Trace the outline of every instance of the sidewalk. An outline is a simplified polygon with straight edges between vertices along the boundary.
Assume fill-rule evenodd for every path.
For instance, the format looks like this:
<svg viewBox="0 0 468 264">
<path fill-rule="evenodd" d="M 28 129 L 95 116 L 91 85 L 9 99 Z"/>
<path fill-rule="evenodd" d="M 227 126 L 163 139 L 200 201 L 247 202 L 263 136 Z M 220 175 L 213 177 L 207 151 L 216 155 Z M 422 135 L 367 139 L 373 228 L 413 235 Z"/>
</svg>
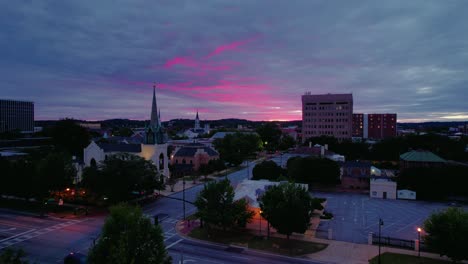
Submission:
<svg viewBox="0 0 468 264">
<path fill-rule="evenodd" d="M 339 264 L 343 263 L 350 264 L 368 264 L 370 259 L 371 259 L 378 255 L 378 246 L 375 245 L 359 244 L 341 241 L 322 239 L 316 238 L 309 235 L 293 234 L 290 239 L 293 239 L 328 244 L 328 247 L 321 251 L 311 254 L 305 255 L 304 257 L 313 261 L 328 263 L 335 263 Z M 179 221 L 176 225 L 176 232 L 183 237 L 187 237 L 187 234 L 197 227 L 199 227 L 199 220 L 191 221 L 190 228 L 187 221 Z M 417 256 L 418 252 L 413 250 L 409 250 L 387 247 L 381 247 L 381 253 L 389 252 L 394 253 Z M 424 252 L 421 252 L 421 257 L 451 261 L 446 257 L 441 257 L 437 254 Z M 273 237 L 280 237 L 284 238 L 285 236 L 278 234 L 272 230 L 271 235 Z M 218 244 L 209 241 L 204 241 L 204 243 L 211 243 Z M 256 230 L 252 230 L 253 232 L 257 232 Z M 468 263 L 465 261 L 461 263 Z"/>
</svg>

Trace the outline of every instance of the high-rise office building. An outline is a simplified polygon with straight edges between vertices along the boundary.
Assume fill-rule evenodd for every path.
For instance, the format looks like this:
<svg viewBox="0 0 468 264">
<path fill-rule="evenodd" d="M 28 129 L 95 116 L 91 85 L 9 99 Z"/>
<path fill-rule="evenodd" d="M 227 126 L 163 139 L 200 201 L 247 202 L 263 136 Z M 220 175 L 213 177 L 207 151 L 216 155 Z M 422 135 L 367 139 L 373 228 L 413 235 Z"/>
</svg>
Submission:
<svg viewBox="0 0 468 264">
<path fill-rule="evenodd" d="M 26 131 L 30 132 L 34 131 L 34 103 L 26 101 L 6 100 L 0 99 L 0 132 L 3 132 L 15 130 Z"/>
<path fill-rule="evenodd" d="M 328 136 L 333 136 L 339 140 L 350 139 L 352 135 L 353 103 L 353 99 L 352 94 L 328 94 L 314 95 L 307 93 L 302 96 L 302 119 L 303 123 L 302 130 L 302 134 L 303 142 L 312 137 L 318 137 L 323 135 Z"/>
<path fill-rule="evenodd" d="M 384 114 L 353 114 L 353 137 L 357 137 L 375 139 L 382 139 L 396 136 L 397 132 L 396 124 L 397 122 L 397 113 L 386 113 Z"/>
</svg>

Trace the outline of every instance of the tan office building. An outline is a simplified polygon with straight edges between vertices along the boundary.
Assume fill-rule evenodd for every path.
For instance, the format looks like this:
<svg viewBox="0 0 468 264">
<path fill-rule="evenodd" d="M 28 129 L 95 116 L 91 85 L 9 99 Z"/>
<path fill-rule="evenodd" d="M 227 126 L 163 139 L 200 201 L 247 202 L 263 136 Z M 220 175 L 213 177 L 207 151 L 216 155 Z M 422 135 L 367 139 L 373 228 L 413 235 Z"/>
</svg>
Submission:
<svg viewBox="0 0 468 264">
<path fill-rule="evenodd" d="M 328 94 L 314 95 L 307 93 L 302 96 L 302 119 L 303 123 L 302 130 L 302 134 L 303 142 L 312 137 L 318 137 L 323 135 L 328 136 L 333 136 L 340 140 L 347 139 L 351 139 L 352 133 L 353 109 L 353 99 L 352 94 Z"/>
</svg>

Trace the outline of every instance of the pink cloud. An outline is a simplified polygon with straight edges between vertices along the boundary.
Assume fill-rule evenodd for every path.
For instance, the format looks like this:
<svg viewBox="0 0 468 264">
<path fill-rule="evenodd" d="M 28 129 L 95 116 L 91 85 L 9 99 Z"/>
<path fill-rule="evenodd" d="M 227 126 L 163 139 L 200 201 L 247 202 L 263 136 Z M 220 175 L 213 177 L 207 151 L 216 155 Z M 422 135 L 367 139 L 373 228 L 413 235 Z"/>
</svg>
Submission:
<svg viewBox="0 0 468 264">
<path fill-rule="evenodd" d="M 212 52 L 206 57 L 211 57 L 217 55 L 218 55 L 226 51 L 229 51 L 236 50 L 242 46 L 243 46 L 256 40 L 260 38 L 260 36 L 259 35 L 245 40 L 237 41 L 227 44 L 219 46 Z"/>
</svg>

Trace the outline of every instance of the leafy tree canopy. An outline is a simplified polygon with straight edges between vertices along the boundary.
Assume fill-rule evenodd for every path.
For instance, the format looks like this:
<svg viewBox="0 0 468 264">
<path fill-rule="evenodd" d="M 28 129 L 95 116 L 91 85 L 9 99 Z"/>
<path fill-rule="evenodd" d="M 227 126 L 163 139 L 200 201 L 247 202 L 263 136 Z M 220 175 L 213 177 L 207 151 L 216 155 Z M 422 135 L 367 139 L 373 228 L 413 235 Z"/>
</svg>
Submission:
<svg viewBox="0 0 468 264">
<path fill-rule="evenodd" d="M 445 211 L 433 214 L 424 222 L 424 230 L 427 234 L 424 238 L 425 243 L 431 248 L 440 254 L 445 255 L 455 261 L 468 260 L 468 251 L 466 245 L 466 240 L 468 236 L 468 213 L 462 209 L 458 208 L 450 208 Z"/>
<path fill-rule="evenodd" d="M 261 140 L 259 136 L 255 134 L 236 133 L 234 134 L 227 134 L 224 138 L 215 140 L 213 144 L 220 154 L 221 159 L 229 163 L 234 165 L 238 165 L 242 163 L 242 161 L 250 156 L 254 155 L 255 152 L 262 149 L 262 144 Z"/>
<path fill-rule="evenodd" d="M 255 180 L 263 179 L 272 180 L 272 181 L 276 180 L 281 176 L 285 174 L 285 172 L 280 166 L 276 164 L 276 162 L 270 160 L 268 161 L 264 161 L 258 164 L 254 167 L 252 172 L 253 176 L 252 179 Z"/>
<path fill-rule="evenodd" d="M 98 243 L 92 247 L 89 253 L 89 264 L 97 263 L 101 264 L 110 263 L 115 264 L 138 263 L 171 263 L 171 258 L 168 254 L 164 244 L 164 239 L 162 230 L 159 225 L 153 225 L 149 218 L 144 217 L 140 208 L 129 206 L 124 204 L 120 204 L 112 207 L 104 225 Z"/>
<path fill-rule="evenodd" d="M 329 159 L 322 158 L 308 157 L 293 157 L 288 160 L 287 165 L 288 177 L 293 180 L 297 182 L 304 183 L 312 183 L 327 184 L 331 185 L 339 183 L 340 172 L 340 168 L 338 163 Z"/>
<path fill-rule="evenodd" d="M 260 135 L 261 139 L 264 144 L 266 149 L 269 150 L 276 150 L 279 146 L 282 134 L 282 133 L 278 124 L 272 122 L 268 122 L 259 126 L 256 130 L 256 132 Z"/>
<path fill-rule="evenodd" d="M 253 216 L 253 212 L 248 209 L 247 202 L 243 199 L 234 202 L 234 190 L 228 179 L 217 182 L 216 181 L 205 184 L 204 188 L 198 195 L 195 204 L 198 210 L 198 215 L 206 224 L 221 227 L 225 230 L 236 226 L 243 227 L 250 222 Z"/>
<path fill-rule="evenodd" d="M 120 154 L 110 156 L 100 164 L 97 168 L 92 166 L 84 170 L 83 175 L 83 186 L 89 189 L 95 193 L 107 197 L 112 202 L 124 201 L 131 197 L 132 192 L 144 193 L 153 192 L 153 190 L 162 188 L 162 183 L 158 174 L 157 168 L 152 162 L 131 154 Z"/>
<path fill-rule="evenodd" d="M 261 199 L 260 204 L 262 215 L 280 234 L 285 234 L 288 238 L 293 232 L 300 233 L 304 233 L 310 225 L 310 220 L 314 209 L 319 206 L 304 188 L 293 183 L 283 183 L 283 184 L 272 186 L 265 192 Z"/>
</svg>

